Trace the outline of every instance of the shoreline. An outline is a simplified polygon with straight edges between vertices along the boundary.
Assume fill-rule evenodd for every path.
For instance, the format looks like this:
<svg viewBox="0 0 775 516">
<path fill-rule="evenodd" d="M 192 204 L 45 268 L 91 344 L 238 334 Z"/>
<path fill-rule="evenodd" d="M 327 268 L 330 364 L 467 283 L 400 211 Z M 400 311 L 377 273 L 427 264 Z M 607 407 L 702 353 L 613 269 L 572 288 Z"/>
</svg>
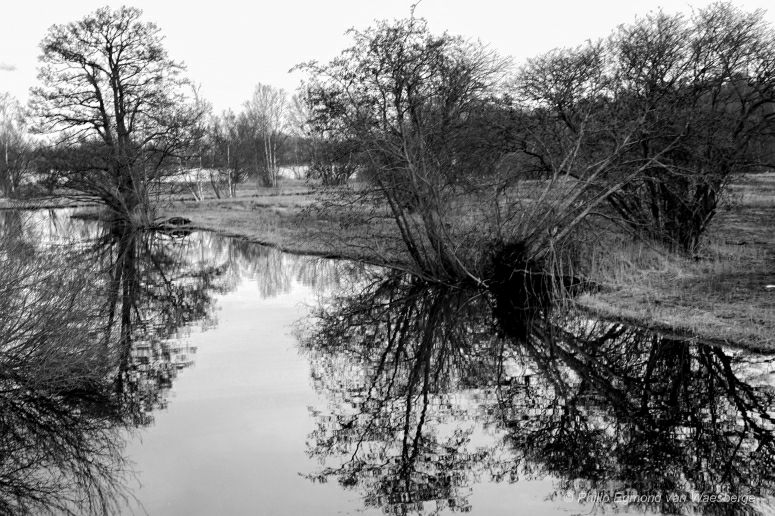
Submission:
<svg viewBox="0 0 775 516">
<path fill-rule="evenodd" d="M 28 210 L 51 209 L 74 208 L 85 208 L 100 207 L 94 203 L 70 201 L 64 198 L 60 198 L 44 199 L 18 200 L 0 199 L 0 210 Z"/>
<path fill-rule="evenodd" d="M 767 264 L 775 258 L 775 234 L 766 237 L 768 226 L 757 226 L 748 241 L 756 244 L 713 244 L 708 252 L 720 255 L 700 262 L 671 256 L 660 258 L 665 263 L 637 263 L 624 280 L 615 279 L 601 292 L 582 294 L 576 301 L 579 307 L 595 317 L 612 322 L 621 322 L 685 340 L 698 340 L 713 345 L 727 345 L 760 352 L 775 351 L 775 293 L 762 289 L 758 291 L 749 284 L 768 272 Z M 191 220 L 191 229 L 203 230 L 276 248 L 289 253 L 358 261 L 402 270 L 399 253 L 379 249 L 379 236 L 364 239 L 363 228 L 340 228 L 337 223 L 299 215 L 300 207 L 237 198 L 225 200 L 206 200 L 200 203 L 184 202 L 173 203 L 159 212 L 165 216 L 182 216 Z M 725 230 L 713 236 L 717 240 L 728 241 L 730 232 L 738 238 L 746 238 L 728 219 L 739 211 L 723 213 L 717 226 Z M 738 285 L 729 270 L 737 267 L 749 273 L 748 284 Z M 775 205 L 767 207 L 760 216 L 775 219 Z M 736 256 L 740 251 L 736 247 L 746 248 L 752 256 Z M 327 241 L 320 236 L 326 233 L 337 235 Z M 647 255 L 641 248 L 630 253 Z M 608 279 L 607 271 L 600 271 L 601 278 Z M 611 256 L 613 262 L 621 257 Z"/>
<path fill-rule="evenodd" d="M 605 264 L 590 278 L 606 287 L 599 292 L 582 294 L 575 300 L 579 308 L 602 320 L 627 324 L 685 340 L 698 340 L 713 345 L 727 345 L 762 352 L 775 350 L 775 291 L 764 287 L 775 282 L 775 174 L 765 174 L 731 189 L 738 201 L 719 212 L 709 233 L 703 256 L 698 259 L 661 254 L 641 245 L 625 250 L 626 245 L 604 250 L 599 260 Z M 371 221 L 368 226 L 343 225 L 334 217 L 326 217 L 308 210 L 316 202 L 318 191 L 306 187 L 256 192 L 252 189 L 235 198 L 196 201 L 180 197 L 156 206 L 161 217 L 184 217 L 192 221 L 184 229 L 208 231 L 227 237 L 275 248 L 287 253 L 353 261 L 400 270 L 408 270 L 389 222 Z M 0 209 L 44 209 L 66 207 L 93 207 L 97 205 L 47 199 L 42 202 L 27 201 L 11 203 L 0 200 Z"/>
</svg>

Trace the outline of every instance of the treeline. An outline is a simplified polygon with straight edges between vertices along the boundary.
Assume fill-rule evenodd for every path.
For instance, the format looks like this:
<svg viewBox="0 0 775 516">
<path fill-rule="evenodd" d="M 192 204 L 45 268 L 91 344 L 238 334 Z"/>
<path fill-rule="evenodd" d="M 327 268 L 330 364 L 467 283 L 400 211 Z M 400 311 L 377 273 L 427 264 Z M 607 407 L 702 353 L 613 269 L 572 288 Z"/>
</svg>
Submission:
<svg viewBox="0 0 775 516">
<path fill-rule="evenodd" d="M 252 176 L 260 186 L 277 186 L 280 174 L 280 167 L 301 162 L 298 152 L 298 134 L 294 134 L 291 118 L 292 103 L 284 90 L 263 84 L 258 84 L 250 100 L 246 101 L 242 110 L 236 113 L 230 109 L 218 115 L 208 115 L 202 137 L 197 143 L 197 147 L 188 161 L 188 165 L 210 169 L 210 181 L 217 196 L 222 196 L 219 182 L 225 184 L 224 194 L 233 197 L 236 193 L 236 185 Z"/>
<path fill-rule="evenodd" d="M 276 187 L 282 178 L 290 174 L 295 179 L 318 180 L 326 185 L 343 184 L 356 172 L 356 163 L 340 162 L 340 155 L 348 156 L 349 148 L 311 132 L 307 122 L 307 109 L 302 98 L 270 85 L 258 84 L 252 96 L 237 113 L 230 109 L 216 115 L 206 101 L 197 100 L 198 114 L 175 152 L 160 157 L 154 149 L 135 163 L 146 170 L 153 169 L 152 179 L 172 181 L 187 185 L 196 198 L 201 198 L 205 189 L 214 193 L 218 198 L 235 196 L 238 184 L 252 180 L 260 187 Z M 8 94 L 0 94 L 0 143 L 2 154 L 0 166 L 0 194 L 10 198 L 51 193 L 58 187 L 72 188 L 77 195 L 104 198 L 103 188 L 112 188 L 111 182 L 92 173 L 97 169 L 108 169 L 103 143 L 89 138 L 50 141 L 36 138 L 35 133 L 44 131 L 30 124 L 35 114 Z"/>
<path fill-rule="evenodd" d="M 357 163 L 352 156 L 358 142 L 341 143 L 326 132 L 311 125 L 308 99 L 299 94 L 289 95 L 285 90 L 264 84 L 258 84 L 251 98 L 245 102 L 241 111 L 226 110 L 220 114 L 208 113 L 201 138 L 196 142 L 196 147 L 185 162 L 186 168 L 207 169 L 205 181 L 210 183 L 216 196 L 235 196 L 237 184 L 253 177 L 259 187 L 276 187 L 283 176 L 289 174 L 295 179 L 315 180 L 325 185 L 342 185 L 357 171 Z"/>
<path fill-rule="evenodd" d="M 297 178 L 307 178 L 310 146 L 310 139 L 298 129 L 294 106 L 298 109 L 298 98 L 289 98 L 284 90 L 259 83 L 254 94 L 237 114 L 231 110 L 214 115 L 208 103 L 195 99 L 196 112 L 185 128 L 186 133 L 165 142 L 166 146 L 149 147 L 132 159 L 132 166 L 152 174 L 141 179 L 175 180 L 183 183 L 201 181 L 219 197 L 235 195 L 237 185 L 251 178 L 260 186 L 277 186 L 281 167 L 298 167 Z M 11 198 L 53 192 L 58 186 L 73 189 L 73 194 L 107 200 L 114 185 L 109 178 L 101 177 L 98 171 L 108 172 L 111 156 L 103 142 L 90 138 L 75 137 L 68 131 L 60 135 L 62 139 L 37 138 L 35 133 L 44 132 L 44 128 L 35 125 L 35 112 L 7 94 L 1 94 L 0 102 L 0 194 Z M 191 175 L 190 170 L 197 170 L 199 175 Z"/>
</svg>

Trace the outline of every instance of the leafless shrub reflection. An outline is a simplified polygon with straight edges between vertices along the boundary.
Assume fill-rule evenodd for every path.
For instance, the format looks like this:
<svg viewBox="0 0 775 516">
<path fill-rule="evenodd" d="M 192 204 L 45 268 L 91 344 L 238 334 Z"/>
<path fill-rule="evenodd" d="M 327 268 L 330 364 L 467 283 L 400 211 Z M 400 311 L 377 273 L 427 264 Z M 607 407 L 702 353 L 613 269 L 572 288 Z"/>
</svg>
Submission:
<svg viewBox="0 0 775 516">
<path fill-rule="evenodd" d="M 127 495 L 125 487 L 129 472 L 121 453 L 123 442 L 120 434 L 127 417 L 112 400 L 108 374 L 112 367 L 110 358 L 96 336 L 97 315 L 90 300 L 94 292 L 90 272 L 67 260 L 56 250 L 40 251 L 10 236 L 0 240 L 0 396 L 0 512 L 7 514 L 45 513 L 102 514 L 112 512 Z"/>
<path fill-rule="evenodd" d="M 774 423 L 775 391 L 761 379 L 771 358 L 661 337 L 645 331 L 554 312 L 506 310 L 500 294 L 435 286 L 402 274 L 393 274 L 358 285 L 352 293 L 323 302 L 314 323 L 302 332 L 303 345 L 310 358 L 316 387 L 331 403 L 313 411 L 319 426 L 309 437 L 309 454 L 321 460 L 324 467 L 308 477 L 319 482 L 334 479 L 344 486 L 360 490 L 367 504 L 396 515 L 435 509 L 469 510 L 471 486 L 481 480 L 517 482 L 520 478 L 552 478 L 555 489 L 547 495 L 578 499 L 581 492 L 613 493 L 624 491 L 657 496 L 640 503 L 642 509 L 671 513 L 694 511 L 706 514 L 757 514 L 756 506 L 696 501 L 693 492 L 772 497 L 775 456 Z"/>
</svg>

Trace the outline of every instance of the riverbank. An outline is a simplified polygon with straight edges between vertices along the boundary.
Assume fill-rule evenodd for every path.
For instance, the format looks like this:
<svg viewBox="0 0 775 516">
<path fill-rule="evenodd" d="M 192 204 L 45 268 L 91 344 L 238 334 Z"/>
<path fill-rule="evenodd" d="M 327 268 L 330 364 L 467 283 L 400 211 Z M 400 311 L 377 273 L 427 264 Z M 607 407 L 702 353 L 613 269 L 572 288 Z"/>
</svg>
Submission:
<svg viewBox="0 0 775 516">
<path fill-rule="evenodd" d="M 729 198 L 714 220 L 702 250 L 697 256 L 688 258 L 666 253 L 630 239 L 612 237 L 593 246 L 594 252 L 588 258 L 591 279 L 603 287 L 599 292 L 582 295 L 577 301 L 582 308 L 601 318 L 621 321 L 683 337 L 698 338 L 711 343 L 741 345 L 752 349 L 775 350 L 775 288 L 765 288 L 775 284 L 775 173 L 744 177 L 731 186 Z M 303 183 L 290 183 L 278 189 L 258 189 L 244 184 L 235 198 L 207 198 L 198 202 L 185 194 L 165 199 L 156 206 L 160 217 L 180 216 L 191 220 L 191 227 L 270 246 L 292 253 L 351 259 L 400 268 L 407 265 L 401 242 L 393 223 L 386 215 L 352 214 L 354 208 L 315 210 L 324 193 Z M 31 201 L 0 201 L 0 209 L 22 209 L 72 207 L 76 204 L 63 199 L 51 198 Z"/>
<path fill-rule="evenodd" d="M 705 244 L 696 256 L 684 257 L 663 253 L 642 244 L 621 242 L 606 249 L 595 278 L 609 287 L 602 292 L 581 297 L 580 304 L 608 318 L 616 318 L 663 331 L 698 337 L 719 344 L 735 343 L 754 349 L 775 350 L 775 288 L 766 287 L 775 284 L 775 173 L 743 177 L 730 187 L 730 197 L 716 216 L 708 232 Z"/>
<path fill-rule="evenodd" d="M 72 208 L 94 206 L 87 203 L 77 202 L 64 198 L 55 196 L 50 198 L 13 199 L 0 198 L 0 210 L 22 210 L 45 209 Z"/>
<path fill-rule="evenodd" d="M 378 265 L 402 267 L 404 258 L 398 236 L 393 230 L 392 221 L 386 218 L 370 220 L 367 227 L 360 223 L 344 224 L 342 213 L 336 210 L 315 210 L 323 195 L 320 190 L 295 185 L 278 189 L 266 188 L 257 193 L 255 188 L 240 190 L 236 198 L 207 198 L 201 201 L 184 198 L 168 201 L 157 207 L 158 216 L 162 218 L 180 216 L 191 220 L 189 228 L 211 231 L 224 235 L 278 248 L 289 253 L 358 260 Z"/>
<path fill-rule="evenodd" d="M 775 284 L 775 173 L 744 177 L 730 188 L 730 198 L 713 222 L 702 251 L 696 256 L 688 258 L 665 253 L 641 243 L 623 240 L 600 245 L 599 255 L 591 258 L 593 279 L 603 286 L 602 291 L 581 296 L 578 301 L 583 308 L 604 319 L 619 320 L 679 336 L 694 338 L 713 343 L 741 345 L 752 349 L 775 350 L 775 290 L 765 286 Z M 367 225 L 344 221 L 335 212 L 321 213 L 312 209 L 321 193 L 298 186 L 290 188 L 247 194 L 233 199 L 206 199 L 200 202 L 178 199 L 161 208 L 160 215 L 187 217 L 194 227 L 277 247 L 288 252 L 361 260 L 370 263 L 403 266 L 404 260 L 399 241 L 389 220 L 371 217 Z"/>
</svg>

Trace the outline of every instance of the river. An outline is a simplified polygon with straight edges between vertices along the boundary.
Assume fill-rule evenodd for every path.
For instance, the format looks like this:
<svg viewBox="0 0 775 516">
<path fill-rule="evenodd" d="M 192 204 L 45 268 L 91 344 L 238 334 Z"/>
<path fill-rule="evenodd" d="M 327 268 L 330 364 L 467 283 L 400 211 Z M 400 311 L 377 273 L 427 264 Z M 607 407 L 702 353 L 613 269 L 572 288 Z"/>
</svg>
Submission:
<svg viewBox="0 0 775 516">
<path fill-rule="evenodd" d="M 0 512 L 145 513 L 153 515 L 274 514 L 588 514 L 618 512 L 724 514 L 772 514 L 775 473 L 775 382 L 771 356 L 677 340 L 576 314 L 511 312 L 483 293 L 430 285 L 405 274 L 355 263 L 294 255 L 205 232 L 143 233 L 71 217 L 71 209 L 0 213 L 3 309 L 0 319 L 0 363 L 3 419 L 0 428 Z"/>
</svg>

